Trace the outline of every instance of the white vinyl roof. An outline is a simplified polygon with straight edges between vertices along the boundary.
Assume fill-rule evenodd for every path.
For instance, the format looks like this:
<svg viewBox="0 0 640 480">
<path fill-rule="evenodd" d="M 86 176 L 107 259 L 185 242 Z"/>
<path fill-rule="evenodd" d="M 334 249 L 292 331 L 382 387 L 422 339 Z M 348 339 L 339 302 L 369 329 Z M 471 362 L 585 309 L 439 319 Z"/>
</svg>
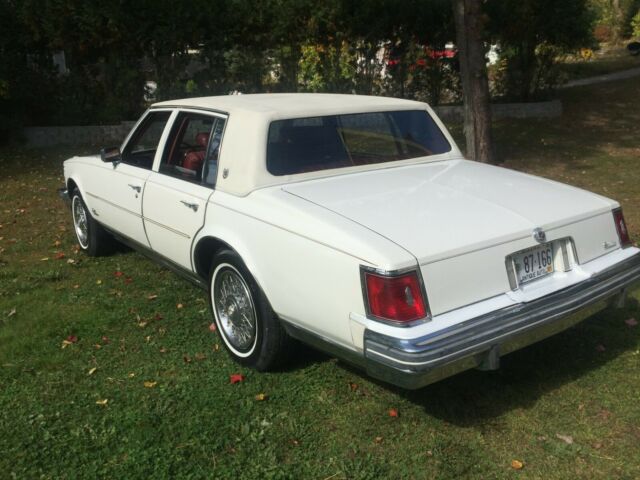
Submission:
<svg viewBox="0 0 640 480">
<path fill-rule="evenodd" d="M 256 94 L 216 96 L 180 99 L 156 103 L 152 107 L 173 107 L 177 106 L 210 109 L 230 114 L 242 112 L 281 118 L 303 117 L 322 115 L 374 111 L 424 108 L 424 104 L 410 100 L 382 97 L 342 94 L 290 93 L 278 93 L 276 94 Z"/>
<path fill-rule="evenodd" d="M 150 108 L 191 108 L 208 110 L 228 115 L 220 152 L 216 189 L 235 195 L 244 196 L 259 188 L 302 180 L 347 174 L 356 171 L 389 168 L 389 164 L 366 165 L 281 176 L 274 176 L 266 169 L 266 152 L 269 126 L 272 121 L 281 119 L 372 112 L 407 110 L 426 110 L 435 120 L 444 133 L 452 148 L 450 153 L 435 156 L 392 162 L 396 165 L 419 163 L 445 158 L 460 158 L 460 153 L 447 130 L 427 104 L 409 100 L 384 97 L 340 94 L 288 93 L 215 96 L 181 99 L 156 103 Z"/>
</svg>

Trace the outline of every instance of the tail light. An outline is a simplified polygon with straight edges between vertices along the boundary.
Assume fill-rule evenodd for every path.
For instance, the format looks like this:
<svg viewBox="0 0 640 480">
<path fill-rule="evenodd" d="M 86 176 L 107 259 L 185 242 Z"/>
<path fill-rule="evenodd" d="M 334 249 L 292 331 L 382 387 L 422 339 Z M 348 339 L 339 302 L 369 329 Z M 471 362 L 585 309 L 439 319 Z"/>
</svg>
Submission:
<svg viewBox="0 0 640 480">
<path fill-rule="evenodd" d="M 614 221 L 619 239 L 621 247 L 627 247 L 631 245 L 631 240 L 623 214 L 621 207 L 613 210 Z"/>
<path fill-rule="evenodd" d="M 365 305 L 368 315 L 381 320 L 401 324 L 405 324 L 428 317 L 428 308 L 419 273 L 415 270 L 395 275 L 382 274 L 375 271 L 368 271 L 363 268 L 362 275 Z"/>
</svg>

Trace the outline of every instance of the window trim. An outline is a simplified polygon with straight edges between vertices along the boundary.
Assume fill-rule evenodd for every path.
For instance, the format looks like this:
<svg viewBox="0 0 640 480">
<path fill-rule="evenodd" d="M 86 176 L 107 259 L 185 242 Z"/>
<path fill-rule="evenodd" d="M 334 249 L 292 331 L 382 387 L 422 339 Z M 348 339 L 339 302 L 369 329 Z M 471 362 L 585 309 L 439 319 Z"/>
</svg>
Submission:
<svg viewBox="0 0 640 480">
<path fill-rule="evenodd" d="M 217 182 L 217 177 L 212 185 L 206 183 L 201 179 L 192 181 L 183 177 L 160 171 L 160 167 L 163 159 L 165 150 L 169 147 L 169 138 L 173 130 L 175 124 L 181 114 L 192 114 L 202 116 L 214 117 L 225 122 L 222 132 L 218 156 L 218 165 L 220 165 L 220 161 L 225 134 L 229 121 L 229 114 L 224 113 L 207 109 L 179 107 L 165 108 L 156 108 L 152 107 L 147 111 L 172 110 L 173 114 L 163 134 L 162 143 L 162 150 L 157 150 L 152 171 L 162 175 L 196 185 L 215 190 Z M 211 135 L 205 151 L 207 153 L 209 148 L 211 139 Z"/>
<path fill-rule="evenodd" d="M 318 174 L 321 172 L 325 172 L 348 169 L 356 167 L 372 167 L 376 165 L 381 166 L 380 168 L 387 168 L 409 162 L 415 162 L 420 159 L 431 159 L 445 155 L 450 155 L 456 151 L 457 147 L 455 143 L 444 126 L 436 116 L 432 115 L 428 109 L 412 108 L 414 109 L 380 110 L 369 110 L 360 112 L 338 113 L 323 115 L 285 117 L 272 119 L 268 124 L 265 146 L 265 158 L 264 167 L 267 173 L 274 178 L 281 178 L 296 177 L 300 175 Z M 272 172 L 269 166 L 269 139 L 273 124 L 277 122 L 315 118 L 332 117 L 371 114 L 381 114 L 400 113 L 403 112 L 421 112 L 425 114 L 439 132 L 448 147 L 446 151 L 427 155 L 396 159 L 383 162 L 349 166 L 342 166 L 316 170 L 277 174 Z M 395 127 L 394 123 L 390 125 Z"/>
</svg>

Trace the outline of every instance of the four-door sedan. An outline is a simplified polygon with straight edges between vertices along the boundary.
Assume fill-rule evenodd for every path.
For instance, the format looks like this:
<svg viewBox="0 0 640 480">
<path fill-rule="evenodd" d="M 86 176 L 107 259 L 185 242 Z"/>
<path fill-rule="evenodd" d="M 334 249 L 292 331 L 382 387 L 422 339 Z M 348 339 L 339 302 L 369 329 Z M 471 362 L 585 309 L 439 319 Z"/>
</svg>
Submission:
<svg viewBox="0 0 640 480">
<path fill-rule="evenodd" d="M 90 256 L 107 253 L 114 238 L 144 252 L 207 289 L 213 316 L 226 349 L 237 362 L 263 371 L 282 363 L 291 337 L 306 342 L 364 368 L 371 376 L 408 388 L 417 388 L 469 368 L 496 369 L 501 356 L 563 330 L 625 295 L 627 289 L 640 279 L 640 251 L 632 245 L 618 202 L 570 186 L 518 172 L 465 160 L 447 130 L 426 104 L 407 100 L 349 95 L 299 94 L 263 94 L 185 99 L 158 103 L 145 112 L 120 148 L 104 150 L 101 155 L 71 158 L 64 163 L 65 188 L 62 193 L 69 200 L 78 243 Z"/>
</svg>

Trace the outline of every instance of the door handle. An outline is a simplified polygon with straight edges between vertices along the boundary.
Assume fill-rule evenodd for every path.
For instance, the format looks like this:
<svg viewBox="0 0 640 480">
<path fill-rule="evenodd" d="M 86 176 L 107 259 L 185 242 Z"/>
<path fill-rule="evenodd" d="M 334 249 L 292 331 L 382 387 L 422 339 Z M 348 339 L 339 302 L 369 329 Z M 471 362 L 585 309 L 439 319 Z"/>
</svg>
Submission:
<svg viewBox="0 0 640 480">
<path fill-rule="evenodd" d="M 127 185 L 138 193 L 142 192 L 141 191 L 141 187 L 137 185 L 129 184 Z"/>
<path fill-rule="evenodd" d="M 192 203 L 182 200 L 180 202 L 187 207 L 191 209 L 195 212 L 197 212 L 199 205 L 196 203 Z"/>
</svg>

